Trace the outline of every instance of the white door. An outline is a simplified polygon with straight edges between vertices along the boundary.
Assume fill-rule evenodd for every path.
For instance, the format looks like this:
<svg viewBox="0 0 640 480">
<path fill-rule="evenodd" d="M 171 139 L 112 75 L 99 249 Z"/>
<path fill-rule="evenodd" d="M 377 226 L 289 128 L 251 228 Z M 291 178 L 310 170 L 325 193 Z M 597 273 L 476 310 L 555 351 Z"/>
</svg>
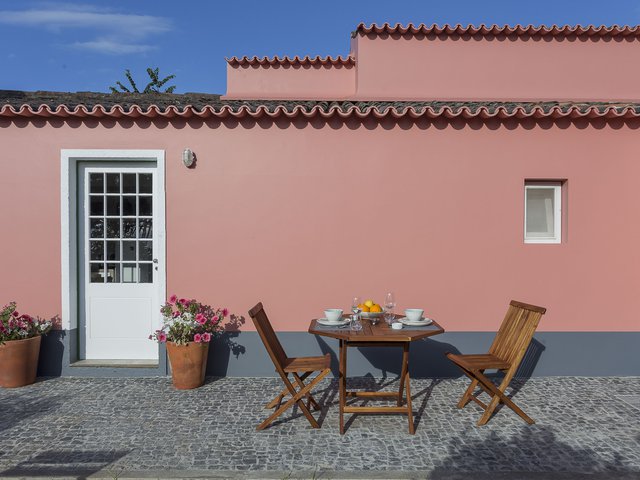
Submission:
<svg viewBox="0 0 640 480">
<path fill-rule="evenodd" d="M 160 324 L 159 306 L 164 299 L 164 292 L 159 291 L 160 280 L 164 267 L 157 260 L 164 257 L 164 252 L 160 252 L 157 231 L 163 230 L 165 218 L 159 218 L 160 193 L 159 180 L 154 162 L 127 163 L 81 162 L 78 173 L 78 210 L 80 351 L 81 359 L 158 359 L 158 345 L 147 338 Z"/>
</svg>

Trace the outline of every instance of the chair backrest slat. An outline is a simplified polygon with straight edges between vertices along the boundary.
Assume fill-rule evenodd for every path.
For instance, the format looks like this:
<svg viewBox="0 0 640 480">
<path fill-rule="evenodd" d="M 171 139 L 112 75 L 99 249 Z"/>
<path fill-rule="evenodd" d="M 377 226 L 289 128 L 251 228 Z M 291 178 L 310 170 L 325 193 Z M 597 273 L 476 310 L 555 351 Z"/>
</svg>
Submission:
<svg viewBox="0 0 640 480">
<path fill-rule="evenodd" d="M 490 353 L 509 363 L 514 367 L 517 368 L 531 341 L 542 315 L 546 312 L 545 308 L 527 304 L 515 301 L 511 301 L 509 308 L 492 345 L 489 350 Z"/>
<path fill-rule="evenodd" d="M 263 307 L 262 303 L 259 303 L 249 311 L 249 316 L 250 315 L 265 347 L 277 370 L 282 373 L 287 357 L 283 348 L 276 335 Z"/>
</svg>

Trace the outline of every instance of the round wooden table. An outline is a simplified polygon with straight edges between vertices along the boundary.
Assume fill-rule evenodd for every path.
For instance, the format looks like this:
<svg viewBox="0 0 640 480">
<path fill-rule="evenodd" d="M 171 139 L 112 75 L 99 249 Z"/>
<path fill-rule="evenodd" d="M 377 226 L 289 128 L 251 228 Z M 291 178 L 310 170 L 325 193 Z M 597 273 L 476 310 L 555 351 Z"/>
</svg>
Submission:
<svg viewBox="0 0 640 480">
<path fill-rule="evenodd" d="M 339 383 L 340 433 L 344 435 L 344 414 L 407 414 L 410 434 L 415 433 L 411 400 L 409 366 L 409 349 L 411 342 L 443 333 L 445 330 L 436 322 L 424 327 L 413 327 L 405 326 L 397 331 L 393 329 L 381 318 L 377 325 L 372 325 L 369 319 L 362 319 L 362 330 L 353 330 L 349 327 L 343 328 L 323 326 L 313 319 L 307 332 L 312 334 L 339 339 Z M 397 392 L 346 391 L 347 353 L 348 347 L 383 347 L 399 347 L 403 349 L 402 365 L 399 388 Z M 346 397 L 358 397 L 370 399 L 383 398 L 397 398 L 397 406 L 386 406 L 375 407 L 346 405 Z M 406 388 L 406 406 L 403 400 L 403 392 Z M 395 319 L 402 318 L 398 314 Z"/>
</svg>

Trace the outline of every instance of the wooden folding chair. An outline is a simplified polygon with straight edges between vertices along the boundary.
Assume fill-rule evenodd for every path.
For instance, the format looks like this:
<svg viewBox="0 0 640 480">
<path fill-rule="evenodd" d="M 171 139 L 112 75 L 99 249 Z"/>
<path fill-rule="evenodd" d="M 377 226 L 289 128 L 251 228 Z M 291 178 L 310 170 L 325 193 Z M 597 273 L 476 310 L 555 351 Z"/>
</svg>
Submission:
<svg viewBox="0 0 640 480">
<path fill-rule="evenodd" d="M 258 303 L 249 313 L 273 363 L 286 387 L 264 408 L 278 408 L 271 415 L 258 426 L 256 430 L 262 430 L 271 424 L 274 420 L 295 403 L 306 417 L 313 428 L 319 428 L 319 424 L 310 412 L 310 407 L 320 411 L 320 407 L 310 392 L 330 371 L 330 355 L 311 357 L 301 357 L 291 358 L 287 357 L 282 346 L 279 341 L 264 310 L 262 303 Z M 304 382 L 313 372 L 320 372 L 310 383 L 306 384 Z M 291 395 L 290 399 L 281 405 L 282 401 L 287 395 Z M 298 389 L 294 385 L 289 378 L 290 373 Z M 303 397 L 307 399 L 307 404 L 303 401 Z"/>
<path fill-rule="evenodd" d="M 533 424 L 534 420 L 524 413 L 510 398 L 506 396 L 505 391 L 517 370 L 528 348 L 541 317 L 546 312 L 546 308 L 531 305 L 511 300 L 509 308 L 498 332 L 487 354 L 471 355 L 466 355 L 447 353 L 447 357 L 462 369 L 463 373 L 471 379 L 471 383 L 457 404 L 458 408 L 463 408 L 472 400 L 484 409 L 484 413 L 477 423 L 479 426 L 487 423 L 500 402 L 504 403 L 529 424 Z M 485 370 L 494 369 L 504 372 L 504 377 L 498 387 L 484 374 Z M 474 392 L 478 386 L 482 388 L 478 394 L 484 391 L 492 397 L 488 405 L 479 400 Z"/>
</svg>

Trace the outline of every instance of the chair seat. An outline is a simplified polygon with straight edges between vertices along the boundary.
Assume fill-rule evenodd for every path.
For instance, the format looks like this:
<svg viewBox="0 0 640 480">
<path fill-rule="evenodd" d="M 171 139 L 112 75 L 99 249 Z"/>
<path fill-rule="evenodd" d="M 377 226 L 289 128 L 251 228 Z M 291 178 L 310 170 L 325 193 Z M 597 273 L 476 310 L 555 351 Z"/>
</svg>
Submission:
<svg viewBox="0 0 640 480">
<path fill-rule="evenodd" d="M 492 354 L 450 354 L 447 355 L 449 359 L 467 370 L 474 371 L 488 369 L 507 369 L 512 365 Z"/>
<path fill-rule="evenodd" d="M 323 355 L 325 356 L 303 357 L 287 358 L 285 362 L 284 369 L 285 372 L 308 372 L 322 370 L 326 369 L 330 367 L 330 354 Z"/>
</svg>

